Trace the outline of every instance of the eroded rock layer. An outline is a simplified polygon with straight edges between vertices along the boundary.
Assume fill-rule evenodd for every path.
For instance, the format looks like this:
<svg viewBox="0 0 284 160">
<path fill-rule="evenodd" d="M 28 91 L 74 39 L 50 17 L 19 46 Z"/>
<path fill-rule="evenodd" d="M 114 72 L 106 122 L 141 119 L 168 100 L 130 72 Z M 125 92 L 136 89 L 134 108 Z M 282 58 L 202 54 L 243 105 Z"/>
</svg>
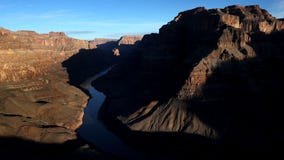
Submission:
<svg viewBox="0 0 284 160">
<path fill-rule="evenodd" d="M 94 48 L 102 42 L 78 40 L 68 37 L 63 32 L 51 32 L 48 34 L 38 34 L 32 31 L 21 31 L 13 32 L 0 27 L 0 137 L 19 137 L 32 140 L 39 142 L 54 143 L 60 143 L 77 138 L 75 131 L 81 124 L 84 112 L 84 108 L 87 102 L 88 96 L 79 89 L 68 84 L 69 79 L 68 74 L 60 64 L 71 56 L 79 52 L 80 49 L 87 49 Z"/>
<path fill-rule="evenodd" d="M 144 37 L 142 36 L 122 36 L 118 41 L 118 45 L 133 45 L 138 42 L 142 40 L 141 39 Z"/>
</svg>

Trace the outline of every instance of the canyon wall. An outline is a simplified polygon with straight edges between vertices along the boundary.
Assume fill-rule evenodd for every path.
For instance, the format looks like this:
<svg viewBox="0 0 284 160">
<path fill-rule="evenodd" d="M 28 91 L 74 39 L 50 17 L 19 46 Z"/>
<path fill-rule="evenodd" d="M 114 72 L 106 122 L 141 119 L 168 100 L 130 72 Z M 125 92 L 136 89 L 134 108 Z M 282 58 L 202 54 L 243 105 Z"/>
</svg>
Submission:
<svg viewBox="0 0 284 160">
<path fill-rule="evenodd" d="M 82 82 L 104 69 L 116 63 L 120 63 L 126 59 L 129 47 L 137 41 L 143 38 L 140 36 L 124 36 L 120 40 L 99 38 L 90 41 L 73 39 L 67 36 L 62 32 L 50 32 L 47 34 L 39 34 L 33 31 L 19 31 L 13 32 L 0 27 L 0 118 L 1 122 L 0 127 L 0 137 L 18 137 L 44 143 L 61 143 L 78 138 L 77 137 L 75 130 L 81 125 L 85 107 L 87 103 L 88 96 L 79 87 Z M 119 49 L 121 54 L 119 57 L 115 57 L 111 50 L 115 48 Z"/>
<path fill-rule="evenodd" d="M 118 41 L 118 45 L 135 45 L 133 44 L 137 43 L 142 40 L 143 36 L 122 36 Z"/>
<path fill-rule="evenodd" d="M 41 74 L 46 74 L 51 66 L 55 64 L 60 63 L 68 58 L 73 55 L 79 52 L 80 49 L 94 49 L 99 45 L 111 41 L 110 39 L 96 39 L 91 41 L 74 39 L 67 36 L 62 32 L 51 32 L 47 34 L 38 34 L 33 31 L 20 31 L 14 32 L 7 30 L 3 28 L 0 28 L 0 69 L 0 82 L 5 82 L 18 81 L 24 79 L 30 79 L 35 77 Z"/>
<path fill-rule="evenodd" d="M 265 10 L 256 5 L 250 6 L 239 6 L 235 5 L 220 9 L 207 9 L 201 7 L 179 13 L 172 21 L 161 27 L 158 34 L 145 35 L 138 46 L 139 50 L 131 61 L 115 68 L 107 75 L 94 83 L 96 88 L 104 92 L 108 97 L 102 112 L 105 117 L 104 121 L 110 125 L 118 120 L 132 131 L 151 133 L 186 133 L 190 135 L 196 135 L 219 141 L 225 144 L 234 144 L 242 150 L 260 150 L 264 151 L 271 150 L 271 136 L 267 136 L 267 131 L 271 130 L 270 119 L 272 115 L 266 104 L 274 104 L 279 101 L 278 96 L 284 88 L 279 75 L 283 75 L 283 55 L 283 46 L 283 20 L 275 18 Z M 257 122 L 263 121 L 261 117 L 265 117 L 265 124 L 261 125 Z"/>
</svg>

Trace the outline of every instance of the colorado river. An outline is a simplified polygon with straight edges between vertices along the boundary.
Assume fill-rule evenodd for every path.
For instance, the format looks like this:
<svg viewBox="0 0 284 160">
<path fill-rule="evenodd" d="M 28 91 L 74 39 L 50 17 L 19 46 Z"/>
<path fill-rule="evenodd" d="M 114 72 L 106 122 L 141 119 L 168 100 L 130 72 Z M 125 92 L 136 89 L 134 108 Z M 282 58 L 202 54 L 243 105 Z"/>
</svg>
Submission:
<svg viewBox="0 0 284 160">
<path fill-rule="evenodd" d="M 124 142 L 115 135 L 105 128 L 105 126 L 98 119 L 98 115 L 100 108 L 107 97 L 101 92 L 97 91 L 93 86 L 92 88 L 91 82 L 108 73 L 113 67 L 113 66 L 105 70 L 86 80 L 81 86 L 85 89 L 87 89 L 91 96 L 90 100 L 89 100 L 84 112 L 83 123 L 79 129 L 77 131 L 78 134 L 84 139 L 102 150 L 106 153 L 121 157 L 128 158 L 130 158 L 133 153 L 134 155 L 134 151 L 127 146 Z"/>
</svg>

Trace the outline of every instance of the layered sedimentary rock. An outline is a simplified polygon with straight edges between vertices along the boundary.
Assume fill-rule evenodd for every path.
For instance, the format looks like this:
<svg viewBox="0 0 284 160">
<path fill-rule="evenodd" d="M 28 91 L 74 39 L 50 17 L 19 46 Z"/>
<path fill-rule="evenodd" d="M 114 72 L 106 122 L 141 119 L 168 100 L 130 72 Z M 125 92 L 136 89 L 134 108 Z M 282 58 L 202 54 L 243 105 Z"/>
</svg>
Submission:
<svg viewBox="0 0 284 160">
<path fill-rule="evenodd" d="M 59 66 L 54 67 L 53 74 L 40 75 L 32 79 L 15 82 L 4 82 L 0 83 L 0 119 L 1 123 L 0 128 L 0 133 L 1 137 L 18 137 L 33 140 L 38 142 L 53 143 L 62 143 L 68 140 L 76 139 L 76 133 L 74 132 L 81 124 L 85 106 L 87 102 L 88 96 L 79 89 L 67 84 L 68 77 L 65 71 Z"/>
<path fill-rule="evenodd" d="M 143 37 L 144 36 L 122 36 L 118 41 L 118 45 L 133 45 L 139 41 L 141 41 Z"/>
<path fill-rule="evenodd" d="M 167 132 L 184 133 L 202 136 L 211 139 L 219 140 L 226 144 L 235 144 L 237 149 L 262 150 L 271 149 L 270 138 L 266 131 L 271 130 L 270 120 L 271 112 L 265 110 L 267 102 L 273 104 L 276 100 L 283 87 L 281 79 L 276 72 L 283 76 L 283 55 L 283 46 L 283 20 L 274 18 L 265 10 L 256 5 L 254 6 L 230 6 L 223 9 L 206 9 L 202 7 L 179 13 L 175 19 L 162 27 L 158 34 L 145 35 L 139 45 L 140 50 L 130 62 L 117 67 L 107 75 L 95 82 L 96 88 L 102 91 L 109 97 L 103 109 L 102 115 L 118 119 L 132 130 L 147 132 Z M 265 116 L 266 116 L 264 125 L 257 123 Z M 273 85 L 275 82 L 279 86 Z"/>
<path fill-rule="evenodd" d="M 66 69 L 62 68 L 61 63 L 73 55 L 77 53 L 82 49 L 97 48 L 95 46 L 103 42 L 78 40 L 68 37 L 63 32 L 51 32 L 47 34 L 38 34 L 32 31 L 21 31 L 13 32 L 0 27 L 0 123 L 0 137 L 20 137 L 26 139 L 30 139 L 38 142 L 59 143 L 76 138 L 75 130 L 81 125 L 84 112 L 84 108 L 87 102 L 88 96 L 79 89 L 68 84 L 69 78 Z"/>
<path fill-rule="evenodd" d="M 0 136 L 9 137 L 15 136 L 40 142 L 55 143 L 71 140 L 76 138 L 75 130 L 81 125 L 84 112 L 84 108 L 87 102 L 88 96 L 79 89 L 70 84 L 79 86 L 83 81 L 116 62 L 113 58 L 112 49 L 118 47 L 118 43 L 123 44 L 130 44 L 135 43 L 138 37 L 129 37 L 121 38 L 122 42 L 112 39 L 95 39 L 91 41 L 74 39 L 67 36 L 62 32 L 51 32 L 47 34 L 39 34 L 33 31 L 19 31 L 13 32 L 0 27 L 0 118 L 1 122 L 0 127 Z M 125 54 L 119 58 L 125 57 Z"/>
<path fill-rule="evenodd" d="M 47 72 L 48 68 L 54 64 L 59 63 L 68 58 L 72 55 L 79 52 L 80 49 L 94 49 L 99 45 L 113 40 L 109 39 L 96 39 L 92 41 L 83 40 L 79 40 L 68 37 L 62 32 L 51 32 L 48 34 L 38 34 L 33 31 L 22 31 L 12 32 L 6 29 L 0 28 L 0 63 L 1 61 L 0 68 L 0 82 L 6 82 L 17 81 L 23 79 L 31 78 L 35 77 L 39 74 L 43 74 Z"/>
</svg>

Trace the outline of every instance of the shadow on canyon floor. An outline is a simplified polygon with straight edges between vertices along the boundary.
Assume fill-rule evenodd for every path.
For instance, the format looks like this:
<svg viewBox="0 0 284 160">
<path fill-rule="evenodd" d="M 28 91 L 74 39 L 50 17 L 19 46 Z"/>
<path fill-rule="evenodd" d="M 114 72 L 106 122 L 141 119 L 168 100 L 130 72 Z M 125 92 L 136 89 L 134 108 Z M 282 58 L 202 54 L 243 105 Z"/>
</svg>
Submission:
<svg viewBox="0 0 284 160">
<path fill-rule="evenodd" d="M 107 43 L 99 45 L 97 45 L 97 48 L 93 49 L 80 49 L 78 53 L 75 54 L 66 60 L 62 62 L 62 66 L 66 68 L 69 76 L 69 83 L 73 85 L 78 86 L 85 80 L 90 77 L 94 76 L 94 75 L 102 70 L 107 68 L 114 63 L 116 57 L 114 57 L 112 51 L 112 47 L 115 46 L 114 42 L 107 42 Z"/>
<path fill-rule="evenodd" d="M 80 49 L 78 53 L 75 54 L 66 60 L 62 62 L 62 66 L 66 68 L 69 76 L 69 83 L 73 85 L 78 86 L 84 81 L 88 78 L 92 77 L 93 76 L 99 72 L 114 65 L 119 64 L 126 60 L 127 58 L 131 57 L 131 53 L 135 52 L 136 47 L 135 46 L 137 45 L 118 45 L 118 41 L 112 41 L 97 45 L 97 48 L 93 49 Z M 120 52 L 120 56 L 115 56 L 113 52 L 113 48 L 118 48 Z"/>
<path fill-rule="evenodd" d="M 220 140 L 227 150 L 231 148 L 237 151 L 272 152 L 272 142 L 274 123 L 272 113 L 274 109 L 280 101 L 281 93 L 284 89 L 284 85 L 282 83 L 284 79 L 277 74 L 283 72 L 284 66 L 279 66 L 274 63 L 270 63 L 265 60 L 256 58 L 240 61 L 232 61 L 221 64 L 207 80 L 202 89 L 202 95 L 193 99 L 188 103 L 192 105 L 188 108 L 189 112 L 195 113 L 203 122 L 217 130 L 222 135 Z"/>
<path fill-rule="evenodd" d="M 221 137 L 217 140 L 212 140 L 208 138 L 192 134 L 173 132 L 147 132 L 131 131 L 119 121 L 115 119 L 117 115 L 127 116 L 153 100 L 160 100 L 160 104 L 167 101 L 170 97 L 174 96 L 181 87 L 183 83 L 188 76 L 189 68 L 175 67 L 152 73 L 139 73 L 147 64 L 141 60 L 141 54 L 139 51 L 119 66 L 113 69 L 110 73 L 99 79 L 94 84 L 97 89 L 104 92 L 108 97 L 101 111 L 101 117 L 106 124 L 108 129 L 115 133 L 128 144 L 132 147 L 154 152 L 156 151 L 167 154 L 186 156 L 190 152 L 198 156 L 203 153 L 213 153 L 205 157 L 210 158 L 210 155 L 228 153 L 250 152 L 257 153 L 272 153 L 272 139 L 283 139 L 280 133 L 281 128 L 281 118 L 272 116 L 272 112 L 278 106 L 277 103 L 281 104 L 282 94 L 284 88 L 283 83 L 284 78 L 283 69 L 283 59 L 281 47 L 282 41 L 275 41 L 275 39 L 280 39 L 276 33 L 276 37 L 263 35 L 257 35 L 261 37 L 252 37 L 251 44 L 257 53 L 257 57 L 241 61 L 233 60 L 220 64 L 208 79 L 201 90 L 203 94 L 183 103 L 188 104 L 188 111 L 195 114 L 205 123 L 219 132 Z M 97 50 L 89 50 L 87 55 L 81 52 L 77 56 L 81 55 L 86 59 L 88 63 L 86 63 L 75 56 L 76 62 L 68 64 L 73 61 L 72 57 L 64 63 L 69 73 L 71 82 L 82 82 L 75 79 L 81 76 L 82 69 L 80 63 L 84 65 L 90 63 L 90 66 L 86 65 L 86 69 L 94 65 L 89 56 Z M 108 57 L 105 61 L 98 58 L 99 63 L 94 66 L 101 66 L 104 62 L 105 68 L 116 63 Z M 82 70 L 87 71 L 81 80 L 102 70 L 98 67 L 96 71 Z M 114 110 L 110 111 L 108 107 L 115 104 L 117 106 Z M 96 55 L 99 56 L 106 56 L 103 52 Z M 261 45 L 262 41 L 269 45 Z M 108 53 L 112 56 L 112 52 Z M 154 67 L 150 65 L 148 68 Z"/>
<path fill-rule="evenodd" d="M 158 152 L 170 156 L 175 155 L 181 158 L 187 157 L 196 158 L 217 158 L 224 155 L 224 153 L 229 153 L 243 155 L 248 153 L 257 156 L 265 154 L 271 154 L 273 146 L 272 141 L 275 139 L 282 140 L 284 136 L 276 135 L 275 128 L 283 128 L 275 125 L 280 122 L 275 122 L 272 113 L 278 104 L 282 104 L 281 99 L 284 88 L 283 82 L 284 78 L 282 75 L 284 67 L 283 62 L 284 59 L 278 59 L 268 58 L 262 59 L 257 57 L 243 61 L 238 61 L 234 60 L 221 64 L 210 77 L 202 89 L 202 95 L 184 103 L 188 104 L 188 112 L 195 114 L 205 123 L 211 127 L 217 130 L 220 135 L 219 139 L 215 140 L 210 139 L 203 136 L 178 132 L 150 132 L 132 131 L 118 120 L 102 118 L 110 130 L 118 135 L 128 144 L 133 147 L 152 152 Z M 107 100 L 105 106 L 110 105 Z"/>
<path fill-rule="evenodd" d="M 111 158 L 104 155 L 94 148 L 89 148 L 83 146 L 87 143 L 80 140 L 71 140 L 66 142 L 62 144 L 54 144 L 40 143 L 29 140 L 19 138 L 11 137 L 0 137 L 0 156 L 2 160 L 10 159 L 14 160 L 15 159 L 23 159 L 36 160 L 40 159 L 47 160 L 53 159 L 57 160 L 68 159 L 72 160 L 83 159 L 96 159 L 100 160 L 104 159 L 109 159 Z"/>
<path fill-rule="evenodd" d="M 272 114 L 282 102 L 284 74 L 284 63 L 283 49 L 280 48 L 283 41 L 277 41 L 279 35 L 266 36 L 260 34 L 258 38 L 252 37 L 251 44 L 257 53 L 257 57 L 248 59 L 242 61 L 232 60 L 219 65 L 208 79 L 201 90 L 201 95 L 186 102 L 188 105 L 188 111 L 195 114 L 206 124 L 217 130 L 221 136 L 217 141 L 194 135 L 182 133 L 169 132 L 141 132 L 131 131 L 117 120 L 114 120 L 117 115 L 122 115 L 127 116 L 137 110 L 142 106 L 146 105 L 152 100 L 156 99 L 166 101 L 175 93 L 176 89 L 181 87 L 180 83 L 176 83 L 185 80 L 184 76 L 180 76 L 180 72 L 174 68 L 172 72 L 167 70 L 169 76 L 165 76 L 162 72 L 141 78 L 139 74 L 132 73 L 136 68 L 139 72 L 139 66 L 135 66 L 138 62 L 130 67 L 127 65 L 122 69 L 115 70 L 116 74 L 123 72 L 123 77 L 118 80 L 118 82 L 112 81 L 116 77 L 115 73 L 111 73 L 100 79 L 95 82 L 95 87 L 105 91 L 108 96 L 101 112 L 102 118 L 113 132 L 117 134 L 126 142 L 133 146 L 166 152 L 171 151 L 183 152 L 190 151 L 200 153 L 209 151 L 236 153 L 255 153 L 259 155 L 266 153 L 271 154 L 273 146 L 272 141 L 276 139 L 283 142 L 281 122 L 284 120 L 279 116 L 274 116 Z M 114 104 L 119 107 L 113 111 L 109 111 L 108 107 Z M 118 94 L 114 94 L 112 90 L 118 90 Z M 179 75 L 181 79 L 174 82 Z M 107 82 L 108 87 L 102 85 Z M 268 43 L 262 46 L 263 41 Z M 137 81 L 131 79 L 135 76 Z M 173 88 L 169 88 L 172 84 Z M 110 112 L 114 112 L 113 116 Z"/>
</svg>

